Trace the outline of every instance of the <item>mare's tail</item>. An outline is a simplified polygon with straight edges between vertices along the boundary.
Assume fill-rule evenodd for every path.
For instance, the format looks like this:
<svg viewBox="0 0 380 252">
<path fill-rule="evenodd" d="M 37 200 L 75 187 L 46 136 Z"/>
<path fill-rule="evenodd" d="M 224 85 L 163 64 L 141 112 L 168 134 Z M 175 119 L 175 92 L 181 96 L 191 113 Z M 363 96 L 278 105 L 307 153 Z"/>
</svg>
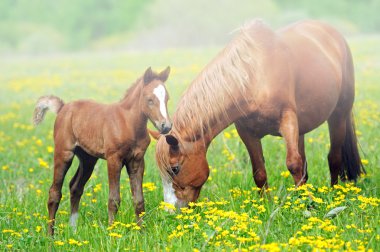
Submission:
<svg viewBox="0 0 380 252">
<path fill-rule="evenodd" d="M 366 172 L 362 164 L 361 159 L 359 153 L 354 120 L 352 112 L 346 120 L 346 135 L 344 143 L 342 147 L 342 158 L 344 167 L 340 175 L 342 180 L 346 179 L 356 181 L 358 177 L 362 174 Z"/>
<path fill-rule="evenodd" d="M 39 98 L 35 107 L 34 113 L 33 116 L 33 121 L 34 125 L 38 125 L 39 124 L 43 121 L 45 114 L 47 110 L 50 110 L 55 113 L 58 113 L 64 105 L 64 103 L 59 97 L 50 95 L 48 96 L 43 96 Z"/>
</svg>

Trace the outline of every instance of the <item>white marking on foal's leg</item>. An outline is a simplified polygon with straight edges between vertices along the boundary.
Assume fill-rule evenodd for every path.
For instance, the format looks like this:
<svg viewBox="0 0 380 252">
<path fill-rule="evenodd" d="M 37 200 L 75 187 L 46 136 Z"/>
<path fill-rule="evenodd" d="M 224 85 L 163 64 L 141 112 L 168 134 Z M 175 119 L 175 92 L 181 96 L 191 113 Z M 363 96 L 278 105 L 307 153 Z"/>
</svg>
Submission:
<svg viewBox="0 0 380 252">
<path fill-rule="evenodd" d="M 167 181 L 164 179 L 161 181 L 163 182 L 164 200 L 167 203 L 169 203 L 175 206 L 178 201 L 178 200 L 174 192 L 173 186 L 172 182 Z M 173 212 L 172 210 L 168 209 L 166 211 Z"/>
<path fill-rule="evenodd" d="M 72 213 L 70 217 L 70 226 L 74 228 L 75 230 L 77 225 L 77 220 L 79 216 L 77 211 L 76 213 Z"/>
<path fill-rule="evenodd" d="M 154 89 L 153 92 L 156 96 L 158 99 L 160 103 L 160 111 L 162 115 L 166 120 L 167 118 L 167 113 L 165 103 L 166 91 L 164 86 L 162 85 L 160 85 Z"/>
</svg>

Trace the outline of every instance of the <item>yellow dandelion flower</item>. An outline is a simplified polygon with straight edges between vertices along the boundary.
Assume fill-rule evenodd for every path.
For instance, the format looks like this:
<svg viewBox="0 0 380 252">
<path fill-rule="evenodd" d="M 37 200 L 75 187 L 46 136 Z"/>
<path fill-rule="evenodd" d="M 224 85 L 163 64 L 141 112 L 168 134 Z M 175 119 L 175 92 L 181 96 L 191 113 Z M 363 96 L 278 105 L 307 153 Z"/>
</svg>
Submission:
<svg viewBox="0 0 380 252">
<path fill-rule="evenodd" d="M 120 238 L 123 236 L 121 234 L 115 233 L 113 232 L 108 235 L 111 237 Z"/>
<path fill-rule="evenodd" d="M 41 158 L 38 158 L 39 165 L 43 168 L 49 168 L 49 164 Z"/>
<path fill-rule="evenodd" d="M 36 145 L 41 146 L 43 145 L 43 143 L 41 139 L 38 139 L 35 141 Z"/>
<path fill-rule="evenodd" d="M 230 133 L 226 131 L 226 132 L 223 133 L 224 137 L 228 139 L 230 139 L 232 137 Z"/>
<path fill-rule="evenodd" d="M 54 148 L 52 146 L 48 146 L 47 149 L 48 154 L 49 153 L 53 153 L 54 152 Z"/>
<path fill-rule="evenodd" d="M 64 242 L 59 240 L 60 241 L 55 241 L 54 244 L 59 246 L 63 246 L 65 243 Z"/>
<path fill-rule="evenodd" d="M 160 204 L 159 209 L 166 210 L 164 211 L 174 212 L 176 209 L 176 207 L 172 204 L 165 202 L 160 202 Z"/>
<path fill-rule="evenodd" d="M 280 175 L 285 178 L 289 177 L 291 175 L 289 171 L 283 171 L 285 172 L 281 172 Z"/>
</svg>

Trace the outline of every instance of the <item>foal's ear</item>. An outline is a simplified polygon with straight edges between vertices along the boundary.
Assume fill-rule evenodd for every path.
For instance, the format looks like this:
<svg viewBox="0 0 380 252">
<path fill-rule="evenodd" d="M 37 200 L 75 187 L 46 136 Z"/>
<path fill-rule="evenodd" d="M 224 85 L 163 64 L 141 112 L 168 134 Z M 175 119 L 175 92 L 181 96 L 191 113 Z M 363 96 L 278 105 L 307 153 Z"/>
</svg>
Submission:
<svg viewBox="0 0 380 252">
<path fill-rule="evenodd" d="M 168 78 L 170 71 L 170 66 L 167 67 L 167 68 L 160 73 L 159 72 L 158 79 L 161 80 L 163 82 L 165 82 Z"/>
<path fill-rule="evenodd" d="M 155 139 L 156 140 L 158 140 L 161 135 L 158 131 L 153 131 L 155 130 L 148 129 L 148 131 L 151 137 Z"/>
<path fill-rule="evenodd" d="M 154 74 L 150 66 L 145 72 L 143 77 L 144 83 L 145 84 L 149 84 L 154 78 Z"/>
</svg>

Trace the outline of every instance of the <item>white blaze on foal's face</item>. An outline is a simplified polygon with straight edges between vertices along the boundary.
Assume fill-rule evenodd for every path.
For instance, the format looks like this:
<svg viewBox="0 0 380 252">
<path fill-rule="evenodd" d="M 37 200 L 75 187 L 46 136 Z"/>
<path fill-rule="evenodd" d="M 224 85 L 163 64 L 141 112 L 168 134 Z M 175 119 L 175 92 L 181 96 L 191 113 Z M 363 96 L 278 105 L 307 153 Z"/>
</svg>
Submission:
<svg viewBox="0 0 380 252">
<path fill-rule="evenodd" d="M 165 103 L 166 94 L 166 90 L 164 86 L 162 85 L 158 85 L 153 91 L 154 95 L 155 94 L 159 101 L 160 105 L 160 111 L 162 115 L 166 120 L 167 118 L 167 113 Z"/>
</svg>

